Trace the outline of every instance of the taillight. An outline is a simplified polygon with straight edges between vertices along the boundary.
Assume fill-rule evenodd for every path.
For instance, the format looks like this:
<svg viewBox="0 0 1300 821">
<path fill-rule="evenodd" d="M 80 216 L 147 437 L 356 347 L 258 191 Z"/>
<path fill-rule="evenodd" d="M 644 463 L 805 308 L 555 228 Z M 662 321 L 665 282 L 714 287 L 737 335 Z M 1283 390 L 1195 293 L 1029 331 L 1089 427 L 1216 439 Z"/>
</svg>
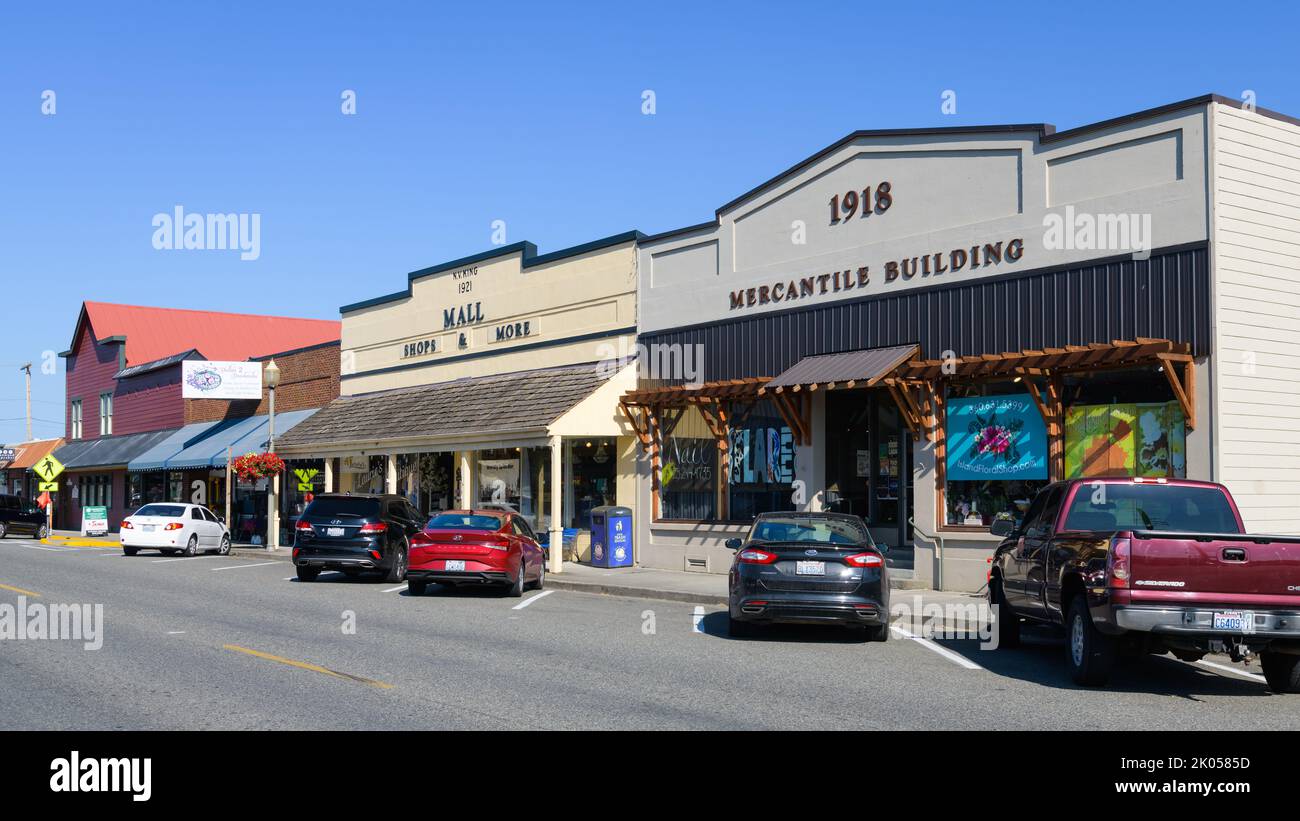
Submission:
<svg viewBox="0 0 1300 821">
<path fill-rule="evenodd" d="M 1128 588 L 1131 572 L 1130 562 L 1131 552 L 1131 540 L 1127 538 L 1114 538 L 1111 543 L 1111 548 L 1108 561 L 1107 578 L 1109 587 L 1116 588 Z"/>
<path fill-rule="evenodd" d="M 133 526 L 129 519 L 123 519 L 120 525 L 121 529 L 133 529 Z"/>
<path fill-rule="evenodd" d="M 496 550 L 508 551 L 510 544 L 509 540 L 498 538 L 485 538 L 480 541 L 481 546 Z"/>
<path fill-rule="evenodd" d="M 883 557 L 876 553 L 872 552 L 865 552 L 845 557 L 844 561 L 851 566 L 864 568 L 871 567 L 883 567 L 885 563 Z"/>
<path fill-rule="evenodd" d="M 361 527 L 359 532 L 364 535 L 384 533 L 388 527 L 387 523 L 379 522 L 374 523 L 366 523 Z"/>
<path fill-rule="evenodd" d="M 756 548 L 748 548 L 738 553 L 738 560 L 743 563 L 758 564 L 771 564 L 775 562 L 777 558 L 777 553 Z"/>
<path fill-rule="evenodd" d="M 184 526 L 182 523 L 174 522 L 166 525 L 164 530 L 169 531 L 181 530 Z"/>
<path fill-rule="evenodd" d="M 314 528 L 310 523 L 300 519 L 296 525 L 296 529 L 299 533 L 306 534 L 314 534 Z"/>
</svg>

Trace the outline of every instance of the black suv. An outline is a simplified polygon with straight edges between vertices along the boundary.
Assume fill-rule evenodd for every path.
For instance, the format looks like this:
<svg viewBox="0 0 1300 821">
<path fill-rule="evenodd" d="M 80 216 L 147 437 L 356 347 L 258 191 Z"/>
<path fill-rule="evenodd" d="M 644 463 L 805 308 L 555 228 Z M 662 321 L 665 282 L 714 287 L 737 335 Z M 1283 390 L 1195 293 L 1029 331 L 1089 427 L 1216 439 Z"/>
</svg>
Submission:
<svg viewBox="0 0 1300 821">
<path fill-rule="evenodd" d="M 353 578 L 368 570 L 383 570 L 388 581 L 397 582 L 404 580 L 408 565 L 410 538 L 424 527 L 424 518 L 402 495 L 322 494 L 310 503 L 296 523 L 293 556 L 299 582 L 314 581 L 322 570 L 339 570 Z"/>
<path fill-rule="evenodd" d="M 11 533 L 33 535 L 43 540 L 48 535 L 46 514 L 31 501 L 12 495 L 0 495 L 0 539 Z"/>
</svg>

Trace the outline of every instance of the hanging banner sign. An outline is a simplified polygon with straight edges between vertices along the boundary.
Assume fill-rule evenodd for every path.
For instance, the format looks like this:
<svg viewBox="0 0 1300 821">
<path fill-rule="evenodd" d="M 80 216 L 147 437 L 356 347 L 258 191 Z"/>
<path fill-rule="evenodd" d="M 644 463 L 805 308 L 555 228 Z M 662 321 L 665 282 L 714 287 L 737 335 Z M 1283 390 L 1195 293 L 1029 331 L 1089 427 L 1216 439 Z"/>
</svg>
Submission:
<svg viewBox="0 0 1300 821">
<path fill-rule="evenodd" d="M 948 401 L 946 435 L 947 446 L 947 478 L 952 481 L 1022 480 L 1031 479 L 1044 480 L 1048 478 L 1047 455 L 1048 446 L 1045 423 L 1031 397 L 1026 393 L 1009 395 L 952 399 Z"/>
<path fill-rule="evenodd" d="M 223 399 L 227 400 L 250 399 L 260 400 L 262 396 L 262 362 L 229 362 L 189 360 L 182 363 L 182 395 L 184 399 Z"/>
<path fill-rule="evenodd" d="M 519 496 L 520 472 L 520 459 L 481 459 L 479 463 L 480 498 L 489 498 L 496 502 Z"/>
</svg>

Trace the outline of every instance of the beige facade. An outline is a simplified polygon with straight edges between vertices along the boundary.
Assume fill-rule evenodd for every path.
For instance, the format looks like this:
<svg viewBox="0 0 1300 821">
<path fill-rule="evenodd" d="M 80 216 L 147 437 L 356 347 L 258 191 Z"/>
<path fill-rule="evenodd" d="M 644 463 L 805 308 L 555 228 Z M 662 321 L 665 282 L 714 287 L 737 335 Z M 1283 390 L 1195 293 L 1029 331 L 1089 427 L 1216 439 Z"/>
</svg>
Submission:
<svg viewBox="0 0 1300 821">
<path fill-rule="evenodd" d="M 632 430 L 619 409 L 619 398 L 636 385 L 637 232 L 632 232 L 541 256 L 530 243 L 521 243 L 408 274 L 407 290 L 342 307 L 341 397 L 314 424 L 282 445 L 282 455 L 325 459 L 327 490 L 402 493 L 426 511 L 504 503 L 520 511 L 550 541 L 552 573 L 561 569 L 561 554 L 584 559 L 591 508 L 601 505 L 633 506 L 637 457 Z"/>
</svg>

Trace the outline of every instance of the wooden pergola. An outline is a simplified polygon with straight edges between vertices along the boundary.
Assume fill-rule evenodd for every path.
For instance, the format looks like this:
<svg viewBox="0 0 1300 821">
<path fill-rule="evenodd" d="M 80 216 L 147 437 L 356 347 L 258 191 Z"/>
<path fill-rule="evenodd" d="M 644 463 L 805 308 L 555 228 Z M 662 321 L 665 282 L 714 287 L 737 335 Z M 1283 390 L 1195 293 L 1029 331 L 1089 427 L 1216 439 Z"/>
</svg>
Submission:
<svg viewBox="0 0 1300 821">
<path fill-rule="evenodd" d="M 722 475 L 730 470 L 730 427 L 742 423 L 756 401 L 770 399 L 791 431 L 795 444 L 811 445 L 811 397 L 818 391 L 878 388 L 888 391 L 914 440 L 933 442 L 940 483 L 944 466 L 945 384 L 1010 379 L 1023 384 L 1046 423 L 1049 443 L 1049 477 L 1064 478 L 1064 377 L 1070 374 L 1139 367 L 1159 367 L 1183 411 L 1188 429 L 1196 428 L 1195 373 L 1190 346 L 1163 339 L 1137 339 L 939 359 L 910 358 L 868 379 L 802 383 L 768 388 L 771 376 L 709 382 L 695 386 L 667 386 L 634 390 L 623 395 L 619 406 L 652 460 L 654 517 L 658 518 L 662 446 L 689 406 L 697 407 L 718 444 Z M 726 482 L 719 482 L 718 510 L 725 519 L 727 502 Z"/>
</svg>

